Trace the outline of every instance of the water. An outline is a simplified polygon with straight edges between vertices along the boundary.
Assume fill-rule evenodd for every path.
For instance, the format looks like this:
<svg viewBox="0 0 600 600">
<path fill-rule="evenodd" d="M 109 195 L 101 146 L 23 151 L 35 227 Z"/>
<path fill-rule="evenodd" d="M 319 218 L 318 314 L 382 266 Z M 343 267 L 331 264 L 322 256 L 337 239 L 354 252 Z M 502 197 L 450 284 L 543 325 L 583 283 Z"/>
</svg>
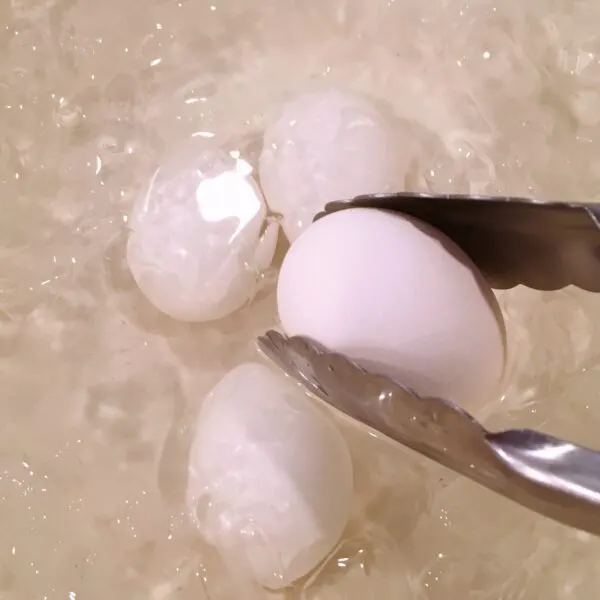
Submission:
<svg viewBox="0 0 600 600">
<path fill-rule="evenodd" d="M 0 5 L 0 192 L 0 372 L 3 394 L 0 415 L 0 597 L 4 600 L 101 598 L 211 600 L 279 598 L 310 600 L 366 599 L 565 600 L 594 597 L 600 587 L 600 542 L 542 519 L 403 451 L 354 430 L 345 430 L 356 463 L 357 493 L 354 515 L 343 540 L 325 565 L 290 591 L 270 595 L 253 586 L 202 543 L 183 512 L 189 428 L 203 396 L 229 368 L 254 357 L 253 336 L 274 322 L 273 288 L 265 288 L 253 306 L 218 324 L 199 326 L 181 325 L 159 315 L 141 298 L 124 264 L 124 225 L 130 206 L 165 153 L 196 132 L 255 163 L 262 129 L 276 116 L 281 103 L 317 85 L 334 84 L 365 93 L 392 111 L 406 125 L 411 189 L 530 195 L 541 198 L 594 201 L 600 190 L 600 39 L 597 30 L 600 8 L 593 0 L 520 2 L 449 2 L 326 0 L 321 2 L 221 0 L 173 1 L 7 0 Z M 600 300 L 573 289 L 551 294 L 519 289 L 500 294 L 511 346 L 510 376 L 503 396 L 481 411 L 488 424 L 534 426 L 596 446 L 600 417 Z"/>
</svg>

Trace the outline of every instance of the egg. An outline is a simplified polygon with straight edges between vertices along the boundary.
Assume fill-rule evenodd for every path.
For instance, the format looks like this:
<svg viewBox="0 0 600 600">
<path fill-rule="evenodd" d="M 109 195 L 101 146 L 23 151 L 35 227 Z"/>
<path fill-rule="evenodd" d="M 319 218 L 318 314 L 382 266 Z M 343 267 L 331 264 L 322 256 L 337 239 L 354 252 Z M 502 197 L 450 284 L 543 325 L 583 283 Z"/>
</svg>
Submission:
<svg viewBox="0 0 600 600">
<path fill-rule="evenodd" d="M 274 221 L 266 222 L 266 206 L 260 190 L 253 178 L 251 166 L 236 153 L 229 153 L 191 143 L 182 147 L 165 161 L 154 174 L 147 191 L 135 204 L 129 222 L 130 232 L 127 248 L 128 266 L 140 290 L 157 309 L 178 320 L 199 322 L 215 320 L 226 316 L 245 305 L 255 294 L 260 275 L 271 263 L 275 250 L 279 225 Z"/>
<path fill-rule="evenodd" d="M 293 243 L 282 264 L 277 287 L 277 301 L 281 325 L 287 334 L 308 336 L 334 351 L 345 354 L 367 369 L 392 378 L 422 395 L 441 397 L 470 408 L 487 401 L 496 392 L 503 373 L 505 359 L 504 326 L 496 299 L 485 280 L 462 250 L 449 239 L 428 225 L 400 214 L 368 208 L 349 208 L 324 217 L 313 224 Z"/>
<path fill-rule="evenodd" d="M 353 493 L 352 463 L 346 442 L 331 420 L 298 386 L 260 363 L 245 363 L 230 371 L 210 392 L 203 403 L 197 420 L 189 461 L 188 504 L 205 539 L 219 549 L 224 557 L 232 562 L 238 572 L 243 569 L 265 588 L 282 588 L 311 571 L 334 549 L 348 521 Z"/>
<path fill-rule="evenodd" d="M 282 216 L 282 226 L 287 237 L 291 242 L 311 223 L 313 218 L 327 202 L 349 198 L 363 193 L 379 193 L 401 186 L 406 174 L 406 158 L 401 154 L 393 125 L 376 106 L 361 96 L 343 90 L 331 89 L 303 94 L 284 106 L 279 117 L 266 129 L 259 164 L 260 182 L 270 209 Z"/>
</svg>

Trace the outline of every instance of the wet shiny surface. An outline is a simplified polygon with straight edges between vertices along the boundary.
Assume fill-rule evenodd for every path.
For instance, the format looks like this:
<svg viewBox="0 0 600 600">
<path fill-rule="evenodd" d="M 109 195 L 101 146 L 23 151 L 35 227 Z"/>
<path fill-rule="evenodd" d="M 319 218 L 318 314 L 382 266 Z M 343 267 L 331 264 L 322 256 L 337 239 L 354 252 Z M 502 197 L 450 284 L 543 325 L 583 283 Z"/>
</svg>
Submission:
<svg viewBox="0 0 600 600">
<path fill-rule="evenodd" d="M 153 305 L 167 315 L 183 321 L 201 322 L 216 320 L 227 316 L 250 302 L 259 290 L 263 275 L 271 265 L 276 246 L 279 227 L 273 219 L 266 221 L 267 208 L 250 165 L 235 151 L 228 154 L 210 149 L 210 144 L 193 139 L 171 154 L 153 175 L 146 192 L 139 195 L 128 220 L 127 264 L 139 288 Z"/>
</svg>

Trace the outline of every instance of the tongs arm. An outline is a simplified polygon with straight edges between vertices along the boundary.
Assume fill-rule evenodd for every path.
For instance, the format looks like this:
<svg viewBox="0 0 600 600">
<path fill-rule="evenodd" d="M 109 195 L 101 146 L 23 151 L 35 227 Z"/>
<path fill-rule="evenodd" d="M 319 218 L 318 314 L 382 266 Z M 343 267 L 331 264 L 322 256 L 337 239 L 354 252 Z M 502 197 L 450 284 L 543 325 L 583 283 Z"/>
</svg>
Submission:
<svg viewBox="0 0 600 600">
<path fill-rule="evenodd" d="M 524 198 L 399 192 L 397 193 L 362 195 L 351 199 L 327 204 L 322 212 L 316 215 L 317 220 L 337 211 L 355 208 L 370 208 L 397 212 L 423 221 L 446 235 L 462 248 L 488 280 L 493 288 L 508 289 L 520 284 L 539 290 L 556 290 L 572 285 L 594 292 L 600 292 L 600 205 L 588 203 L 543 202 Z"/>
<path fill-rule="evenodd" d="M 399 443 L 476 482 L 540 514 L 572 527 L 600 536 L 600 452 L 531 430 L 512 430 L 493 433 L 488 431 L 469 414 L 451 403 L 437 398 L 421 398 L 410 390 L 384 377 L 367 372 L 344 356 L 330 352 L 314 341 L 301 337 L 288 338 L 273 330 L 258 339 L 259 349 L 288 375 L 305 386 L 314 395 L 346 415 L 372 428 Z"/>
</svg>

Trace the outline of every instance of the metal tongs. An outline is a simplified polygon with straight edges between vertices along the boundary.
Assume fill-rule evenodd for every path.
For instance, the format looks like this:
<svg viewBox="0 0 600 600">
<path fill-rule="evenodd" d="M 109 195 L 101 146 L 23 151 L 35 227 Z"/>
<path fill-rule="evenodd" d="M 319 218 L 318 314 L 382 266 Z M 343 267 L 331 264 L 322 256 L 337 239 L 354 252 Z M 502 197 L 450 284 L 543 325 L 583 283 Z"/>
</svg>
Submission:
<svg viewBox="0 0 600 600">
<path fill-rule="evenodd" d="M 508 289 L 520 284 L 539 290 L 555 290 L 571 285 L 593 292 L 600 292 L 600 205 L 585 203 L 540 202 L 519 197 L 500 197 L 405 193 L 400 193 L 359 196 L 347 201 L 328 203 L 315 220 L 337 211 L 356 207 L 382 209 L 408 215 L 427 223 L 446 235 L 462 248 L 488 280 L 493 289 Z"/>
<path fill-rule="evenodd" d="M 548 435 L 527 429 L 489 432 L 469 414 L 444 399 L 420 397 L 410 390 L 387 378 L 367 372 L 342 355 L 330 352 L 315 342 L 303 337 L 288 338 L 274 331 L 269 331 L 258 339 L 259 349 L 288 375 L 305 386 L 311 393 L 348 416 L 376 430 L 397 442 L 540 514 L 565 524 L 600 536 L 600 453 Z"/>
<path fill-rule="evenodd" d="M 301 337 L 288 338 L 273 330 L 258 339 L 259 349 L 281 369 L 326 403 L 397 442 L 482 485 L 540 514 L 572 527 L 600 536 L 600 452 L 534 430 L 520 429 L 495 432 L 488 431 L 468 413 L 444 399 L 420 397 L 409 389 L 385 377 L 368 372 L 344 356 L 331 352 L 313 340 Z M 553 290 L 572 284 L 591 291 L 600 291 L 600 208 L 591 204 L 539 203 L 524 199 L 430 195 L 404 193 L 361 197 L 348 201 L 329 204 L 316 219 L 338 210 L 354 207 L 370 207 L 395 211 L 421 219 L 445 233 L 467 252 L 494 287 L 506 288 L 521 284 L 538 289 Z"/>
</svg>

